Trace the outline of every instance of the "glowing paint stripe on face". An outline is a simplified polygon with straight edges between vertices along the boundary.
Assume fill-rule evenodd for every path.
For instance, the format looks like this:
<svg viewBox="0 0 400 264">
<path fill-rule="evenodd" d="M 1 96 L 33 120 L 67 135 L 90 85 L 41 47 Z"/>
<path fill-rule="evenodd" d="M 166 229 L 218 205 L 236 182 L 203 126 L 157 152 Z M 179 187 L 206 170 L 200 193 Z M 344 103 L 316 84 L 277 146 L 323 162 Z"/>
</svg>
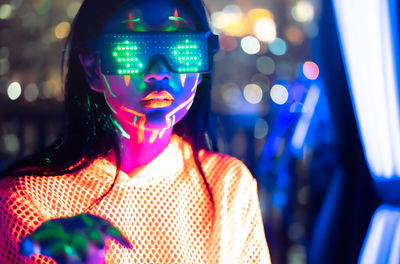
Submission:
<svg viewBox="0 0 400 264">
<path fill-rule="evenodd" d="M 130 135 L 127 133 L 126 132 L 118 122 L 114 119 L 112 121 L 116 127 L 120 130 L 122 136 L 128 139 L 130 139 Z"/>
<path fill-rule="evenodd" d="M 186 86 L 185 85 L 185 83 L 187 75 L 185 74 L 180 74 L 180 79 L 182 87 Z"/>
<path fill-rule="evenodd" d="M 130 82 L 130 78 L 131 80 L 130 75 L 124 75 L 124 79 L 125 85 L 128 89 Z"/>
<path fill-rule="evenodd" d="M 174 109 L 169 113 L 166 115 L 165 119 L 169 129 L 169 126 L 170 128 L 172 124 L 171 121 L 171 116 L 173 116 L 180 110 L 184 108 L 194 100 L 195 94 L 191 94 L 193 95 L 187 100 Z"/>
<path fill-rule="evenodd" d="M 126 107 L 118 105 L 118 109 L 119 108 L 123 111 L 133 114 L 134 116 L 132 119 L 132 124 L 137 127 L 139 128 L 138 139 L 139 143 L 143 141 L 144 139 L 144 131 L 145 127 L 144 125 L 146 121 L 146 116 L 143 114 L 135 111 Z M 137 117 L 141 118 L 140 119 L 139 123 L 137 126 L 136 123 Z"/>
<path fill-rule="evenodd" d="M 191 90 L 192 94 L 196 88 L 198 84 L 198 79 L 199 81 L 200 74 L 197 74 L 197 76 L 195 84 Z"/>
<path fill-rule="evenodd" d="M 117 97 L 112 91 L 108 82 L 104 74 L 102 74 L 102 75 L 104 79 L 109 92 L 111 96 L 116 97 Z"/>
</svg>

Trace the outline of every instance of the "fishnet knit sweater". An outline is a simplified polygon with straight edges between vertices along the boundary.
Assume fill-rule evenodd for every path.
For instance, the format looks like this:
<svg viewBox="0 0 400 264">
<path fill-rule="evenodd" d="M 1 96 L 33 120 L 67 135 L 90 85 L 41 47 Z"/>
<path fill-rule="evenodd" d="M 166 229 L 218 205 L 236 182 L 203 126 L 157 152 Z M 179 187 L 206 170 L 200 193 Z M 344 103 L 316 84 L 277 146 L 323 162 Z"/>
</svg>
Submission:
<svg viewBox="0 0 400 264">
<path fill-rule="evenodd" d="M 244 165 L 236 159 L 228 156 L 204 151 L 199 152 L 200 161 L 213 195 L 214 205 L 212 203 L 204 181 L 195 163 L 190 145 L 174 134 L 167 148 L 148 164 L 140 168 L 131 177 L 121 171 L 117 183 L 111 192 L 100 204 L 88 212 L 106 219 L 116 226 L 133 245 L 133 249 L 127 249 L 111 238 L 106 240 L 105 263 L 203 263 L 240 264 L 249 263 L 270 263 L 269 252 L 264 233 L 258 200 L 256 182 Z M 3 179 L 0 183 L 0 263 L 56 263 L 51 258 L 38 254 L 26 258 L 19 254 L 18 246 L 24 237 L 30 234 L 44 222 L 50 219 L 73 216 L 83 212 L 102 194 L 108 189 L 114 178 L 116 171 L 115 166 L 104 158 L 100 156 L 87 167 L 78 172 L 61 176 L 41 177 L 37 176 L 13 177 Z"/>
</svg>

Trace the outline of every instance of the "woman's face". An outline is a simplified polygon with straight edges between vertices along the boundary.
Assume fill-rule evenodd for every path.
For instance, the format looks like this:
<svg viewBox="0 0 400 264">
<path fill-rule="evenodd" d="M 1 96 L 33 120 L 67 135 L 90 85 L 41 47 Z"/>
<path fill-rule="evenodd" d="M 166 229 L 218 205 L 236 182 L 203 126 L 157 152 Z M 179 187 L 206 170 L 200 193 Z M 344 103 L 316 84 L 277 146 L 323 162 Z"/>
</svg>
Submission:
<svg viewBox="0 0 400 264">
<path fill-rule="evenodd" d="M 155 56 L 149 63 L 145 72 L 141 74 L 121 75 L 103 75 L 100 70 L 100 64 L 89 59 L 83 55 L 79 55 L 85 70 L 87 79 L 90 80 L 90 67 L 95 67 L 94 71 L 98 74 L 97 82 L 89 82 L 92 89 L 103 93 L 117 123 L 129 129 L 130 126 L 146 130 L 160 131 L 169 128 L 181 120 L 188 111 L 193 101 L 197 86 L 201 79 L 200 74 L 182 74 L 171 72 L 167 67 L 163 59 Z M 146 31 L 195 31 L 195 23 L 192 12 L 177 1 L 154 0 L 148 1 L 143 0 L 137 3 L 124 6 L 115 12 L 105 23 L 103 33 Z"/>
</svg>

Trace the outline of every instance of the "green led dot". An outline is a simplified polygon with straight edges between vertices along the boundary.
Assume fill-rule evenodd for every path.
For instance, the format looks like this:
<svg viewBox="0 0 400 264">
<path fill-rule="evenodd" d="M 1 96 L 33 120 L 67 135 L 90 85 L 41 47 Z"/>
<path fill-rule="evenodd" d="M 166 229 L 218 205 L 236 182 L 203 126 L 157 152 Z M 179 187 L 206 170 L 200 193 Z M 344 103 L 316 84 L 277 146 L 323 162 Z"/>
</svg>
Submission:
<svg viewBox="0 0 400 264">
<path fill-rule="evenodd" d="M 192 46 L 195 48 L 197 48 L 197 45 Z"/>
<path fill-rule="evenodd" d="M 138 73 L 138 70 L 135 70 L 135 73 Z"/>
<path fill-rule="evenodd" d="M 125 47 L 122 47 L 122 50 L 125 50 Z"/>
<path fill-rule="evenodd" d="M 136 58 L 133 60 L 138 61 L 138 59 Z"/>
<path fill-rule="evenodd" d="M 119 57 L 118 59 L 119 63 L 121 60 Z"/>
<path fill-rule="evenodd" d="M 197 72 L 198 70 L 198 68 L 193 69 Z"/>
<path fill-rule="evenodd" d="M 190 40 L 186 40 L 186 43 L 190 42 L 188 41 Z"/>
<path fill-rule="evenodd" d="M 133 57 L 132 59 L 131 57 L 130 61 L 134 61 Z"/>
<path fill-rule="evenodd" d="M 117 56 L 117 53 L 115 52 L 112 54 L 115 56 Z"/>
<path fill-rule="evenodd" d="M 188 63 L 185 64 L 189 65 L 189 61 Z"/>
<path fill-rule="evenodd" d="M 189 46 L 186 46 L 187 49 Z"/>
<path fill-rule="evenodd" d="M 191 60 L 193 60 L 193 57 L 190 57 Z"/>
<path fill-rule="evenodd" d="M 118 70 L 118 73 L 121 74 L 123 72 L 120 70 Z"/>
<path fill-rule="evenodd" d="M 129 56 L 129 52 L 127 52 L 126 55 Z"/>
<path fill-rule="evenodd" d="M 178 49 L 181 49 L 181 46 L 178 46 Z"/>
<path fill-rule="evenodd" d="M 137 50 L 139 48 L 136 46 L 134 46 L 134 50 Z"/>
<path fill-rule="evenodd" d="M 186 57 L 187 60 L 189 60 L 189 57 Z"/>
<path fill-rule="evenodd" d="M 190 46 L 190 48 L 193 48 L 193 46 Z"/>
<path fill-rule="evenodd" d="M 197 60 L 197 57 L 194 57 L 195 60 Z"/>
<path fill-rule="evenodd" d="M 124 42 L 127 44 L 129 44 L 129 41 Z"/>
<path fill-rule="evenodd" d="M 123 70 L 123 73 L 126 73 L 126 70 Z"/>
<path fill-rule="evenodd" d="M 130 64 L 125 65 L 128 67 L 130 67 Z"/>
<path fill-rule="evenodd" d="M 133 50 L 133 47 L 131 45 L 130 50 Z"/>
<path fill-rule="evenodd" d="M 198 65 L 201 65 L 201 62 L 199 62 Z"/>
<path fill-rule="evenodd" d="M 116 48 L 119 50 L 121 50 L 121 47 L 119 46 Z"/>
<path fill-rule="evenodd" d="M 188 50 L 187 52 L 186 50 L 186 54 L 189 54 Z"/>
<path fill-rule="evenodd" d="M 174 54 L 177 55 L 177 51 L 174 51 Z"/>
<path fill-rule="evenodd" d="M 137 65 L 140 67 L 144 66 L 140 63 L 140 64 Z"/>
<path fill-rule="evenodd" d="M 185 57 L 182 57 L 182 60 L 185 60 Z"/>
</svg>

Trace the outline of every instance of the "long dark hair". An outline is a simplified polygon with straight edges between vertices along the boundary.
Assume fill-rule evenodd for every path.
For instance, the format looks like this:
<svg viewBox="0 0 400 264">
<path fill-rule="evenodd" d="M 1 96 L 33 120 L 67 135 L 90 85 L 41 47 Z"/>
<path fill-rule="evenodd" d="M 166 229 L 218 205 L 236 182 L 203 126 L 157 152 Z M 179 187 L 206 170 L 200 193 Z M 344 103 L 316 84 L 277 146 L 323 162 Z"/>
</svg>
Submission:
<svg viewBox="0 0 400 264">
<path fill-rule="evenodd" d="M 18 176 L 33 175 L 55 176 L 75 172 L 85 167 L 93 160 L 99 156 L 103 156 L 113 149 L 116 155 L 117 171 L 113 182 L 107 192 L 99 197 L 94 203 L 98 202 L 108 194 L 116 183 L 120 166 L 119 148 L 117 130 L 112 121 L 111 112 L 105 100 L 103 95 L 92 90 L 87 83 L 82 66 L 77 54 L 87 52 L 86 44 L 90 39 L 99 35 L 103 29 L 104 23 L 111 14 L 126 3 L 136 2 L 134 0 L 84 0 L 80 9 L 72 23 L 71 30 L 66 42 L 62 58 L 62 76 L 64 71 L 63 67 L 66 61 L 67 71 L 64 84 L 66 123 L 63 135 L 54 144 L 40 152 L 17 162 L 12 165 L 2 173 L 3 176 L 10 175 Z M 198 87 L 193 105 L 187 114 L 179 123 L 174 126 L 174 132 L 192 145 L 196 163 L 204 180 L 211 198 L 211 192 L 198 158 L 199 149 L 215 150 L 215 137 L 208 124 L 211 117 L 210 113 L 211 91 L 211 74 L 204 74 L 201 82 Z M 179 0 L 193 12 L 196 23 L 196 30 L 206 31 L 210 30 L 207 17 L 208 12 L 202 0 Z"/>
</svg>

